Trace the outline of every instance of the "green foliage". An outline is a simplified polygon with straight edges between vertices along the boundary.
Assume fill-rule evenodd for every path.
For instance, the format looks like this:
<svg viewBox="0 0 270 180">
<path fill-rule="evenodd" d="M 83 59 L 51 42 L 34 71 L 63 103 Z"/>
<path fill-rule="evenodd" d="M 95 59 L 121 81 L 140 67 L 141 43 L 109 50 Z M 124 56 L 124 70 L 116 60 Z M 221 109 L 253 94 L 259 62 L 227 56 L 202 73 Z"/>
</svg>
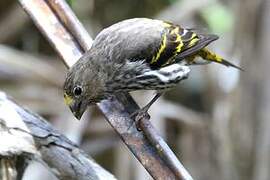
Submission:
<svg viewBox="0 0 270 180">
<path fill-rule="evenodd" d="M 70 6 L 71 7 L 72 7 L 75 0 L 66 0 L 66 1 Z"/>
<path fill-rule="evenodd" d="M 234 16 L 232 14 L 229 9 L 228 9 L 224 6 L 221 4 L 217 3 L 205 8 L 201 11 L 201 14 L 203 18 L 207 23 L 212 31 L 218 33 L 223 33 L 227 31 L 230 31 L 233 27 Z"/>
</svg>

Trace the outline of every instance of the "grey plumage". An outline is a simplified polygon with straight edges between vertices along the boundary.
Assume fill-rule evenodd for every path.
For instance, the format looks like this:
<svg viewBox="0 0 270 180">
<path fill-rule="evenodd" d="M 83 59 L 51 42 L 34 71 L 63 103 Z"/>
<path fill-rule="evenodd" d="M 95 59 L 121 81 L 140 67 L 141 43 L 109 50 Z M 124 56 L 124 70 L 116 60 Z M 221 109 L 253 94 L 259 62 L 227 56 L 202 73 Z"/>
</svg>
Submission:
<svg viewBox="0 0 270 180">
<path fill-rule="evenodd" d="M 110 96 L 116 92 L 121 91 L 129 91 L 145 89 L 161 90 L 174 87 L 180 81 L 188 76 L 189 68 L 177 63 L 185 62 L 181 64 L 191 64 L 193 63 L 185 60 L 193 60 L 196 56 L 196 52 L 199 51 L 211 42 L 218 38 L 214 35 L 198 35 L 194 32 L 168 22 L 143 18 L 135 18 L 117 23 L 101 31 L 95 39 L 91 48 L 78 62 L 73 65 L 69 71 L 64 85 L 65 99 L 67 103 L 71 108 L 75 116 L 80 117 L 88 104 L 95 103 Z M 81 94 L 73 93 L 76 87 L 81 89 Z"/>
</svg>

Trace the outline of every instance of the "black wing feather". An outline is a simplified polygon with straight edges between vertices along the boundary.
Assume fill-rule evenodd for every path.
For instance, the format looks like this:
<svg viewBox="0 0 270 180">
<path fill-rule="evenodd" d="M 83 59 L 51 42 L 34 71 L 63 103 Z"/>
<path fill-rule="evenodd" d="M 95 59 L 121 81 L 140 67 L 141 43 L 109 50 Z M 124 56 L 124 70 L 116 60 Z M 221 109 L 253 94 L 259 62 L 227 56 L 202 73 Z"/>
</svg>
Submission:
<svg viewBox="0 0 270 180">
<path fill-rule="evenodd" d="M 171 23 L 165 22 L 164 25 L 164 30 L 162 35 L 161 42 L 156 54 L 153 56 L 152 60 L 148 60 L 147 62 L 150 63 L 150 66 L 155 69 L 175 63 L 179 62 L 187 57 L 191 56 L 197 53 L 198 51 L 206 46 L 213 41 L 217 40 L 218 36 L 214 35 L 202 34 L 196 34 L 194 31 L 186 29 L 183 28 L 178 25 L 175 25 Z M 158 58 L 156 58 L 157 56 L 158 54 Z"/>
<path fill-rule="evenodd" d="M 198 35 L 199 39 L 196 44 L 184 50 L 180 53 L 178 54 L 176 58 L 176 62 L 178 62 L 189 56 L 191 56 L 195 54 L 201 49 L 205 47 L 210 43 L 218 39 L 218 36 L 214 35 Z"/>
</svg>

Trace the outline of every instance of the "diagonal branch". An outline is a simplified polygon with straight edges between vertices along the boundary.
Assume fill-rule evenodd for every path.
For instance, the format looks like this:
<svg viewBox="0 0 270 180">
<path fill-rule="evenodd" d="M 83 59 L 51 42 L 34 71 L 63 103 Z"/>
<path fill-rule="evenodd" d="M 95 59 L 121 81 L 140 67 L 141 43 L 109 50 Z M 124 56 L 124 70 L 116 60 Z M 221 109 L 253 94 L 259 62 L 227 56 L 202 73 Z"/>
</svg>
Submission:
<svg viewBox="0 0 270 180">
<path fill-rule="evenodd" d="M 99 107 L 106 117 L 107 120 L 121 137 L 123 141 L 151 175 L 154 179 L 180 179 L 191 180 L 192 178 L 178 160 L 174 154 L 153 127 L 147 118 L 141 121 L 143 132 L 138 132 L 130 116 L 131 113 L 138 110 L 138 106 L 129 94 L 120 94 L 114 99 L 103 101 L 98 104 Z M 30 16 L 41 31 L 60 55 L 68 67 L 75 63 L 82 55 L 86 51 L 91 47 L 92 40 L 85 31 L 76 17 L 66 3 L 62 0 L 18 0 Z"/>
<path fill-rule="evenodd" d="M 45 120 L 37 115 L 30 112 L 24 109 L 15 103 L 4 94 L 5 93 L 0 92 L 0 128 L 1 132 L 0 141 L 0 157 L 11 158 L 23 156 L 27 159 L 34 159 L 42 162 L 49 167 L 53 169 L 53 173 L 60 179 L 103 180 L 115 180 L 115 178 L 91 159 L 75 145 L 69 140 L 57 131 Z"/>
</svg>

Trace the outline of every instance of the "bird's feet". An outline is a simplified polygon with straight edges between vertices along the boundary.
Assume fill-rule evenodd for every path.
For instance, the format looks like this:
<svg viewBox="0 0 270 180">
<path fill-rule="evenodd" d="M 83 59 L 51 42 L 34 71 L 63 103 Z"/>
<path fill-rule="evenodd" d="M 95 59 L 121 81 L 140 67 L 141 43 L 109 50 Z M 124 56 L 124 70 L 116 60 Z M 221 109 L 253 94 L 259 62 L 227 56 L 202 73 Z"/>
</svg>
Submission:
<svg viewBox="0 0 270 180">
<path fill-rule="evenodd" d="M 138 131 L 142 131 L 141 126 L 140 128 L 140 123 L 142 119 L 146 118 L 149 119 L 150 117 L 150 116 L 147 112 L 149 108 L 149 107 L 146 106 L 134 112 L 129 116 L 133 119 L 134 119 L 134 122 Z"/>
<path fill-rule="evenodd" d="M 146 118 L 150 119 L 150 117 L 148 113 L 147 113 L 152 104 L 163 94 L 162 92 L 158 92 L 154 97 L 147 105 L 131 114 L 131 118 L 135 120 L 134 123 L 135 121 L 136 126 L 138 131 L 141 131 L 140 124 L 140 123 L 142 119 Z"/>
</svg>

